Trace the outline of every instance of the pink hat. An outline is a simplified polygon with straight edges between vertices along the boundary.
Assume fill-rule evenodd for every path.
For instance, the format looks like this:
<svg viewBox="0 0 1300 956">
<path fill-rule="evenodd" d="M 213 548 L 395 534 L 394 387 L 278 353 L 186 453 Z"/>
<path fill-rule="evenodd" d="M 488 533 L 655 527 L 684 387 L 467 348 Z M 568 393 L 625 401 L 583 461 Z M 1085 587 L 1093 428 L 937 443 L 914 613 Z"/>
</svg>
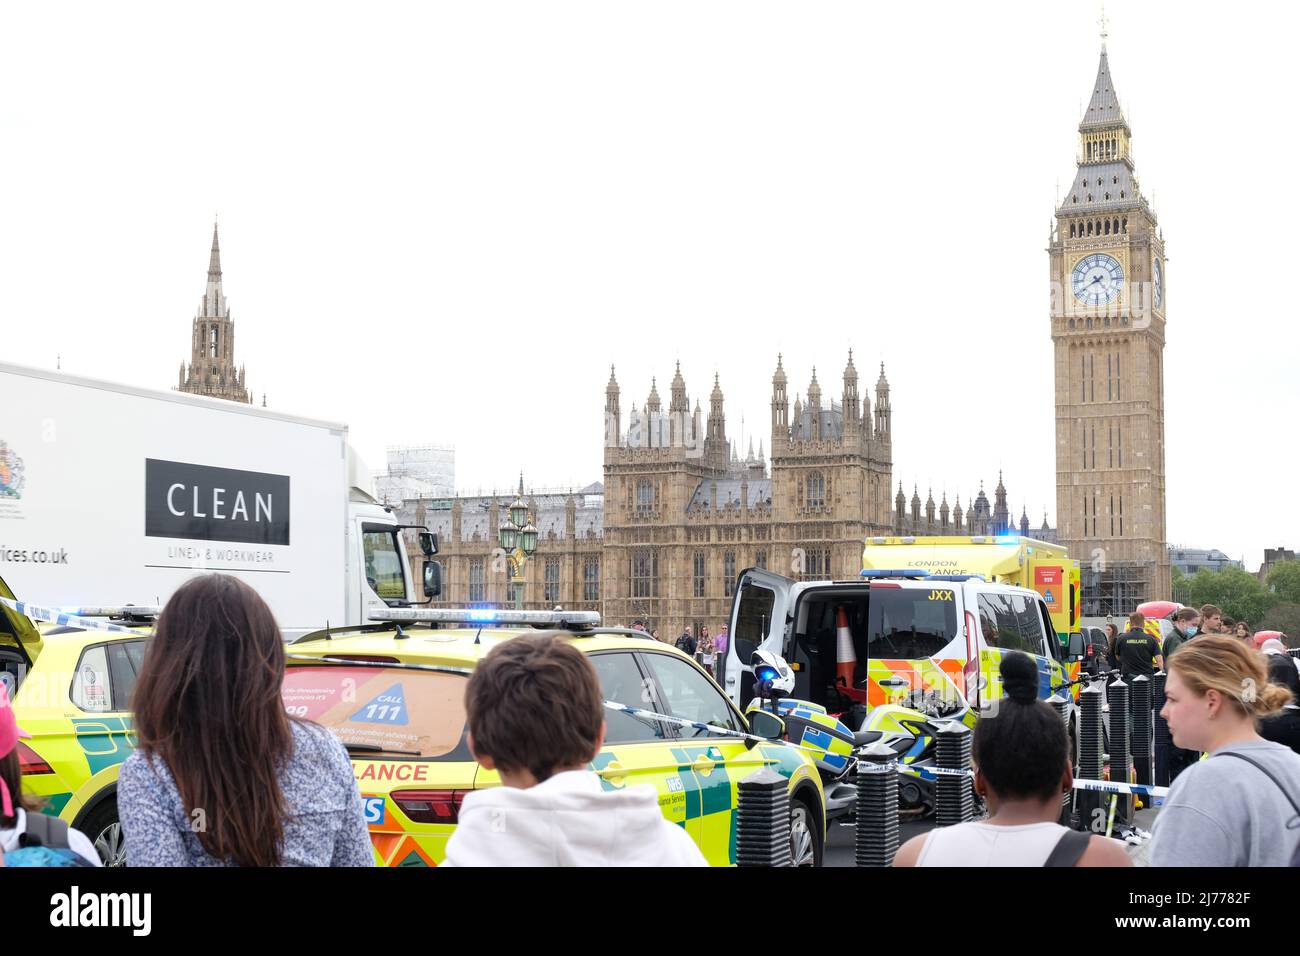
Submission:
<svg viewBox="0 0 1300 956">
<path fill-rule="evenodd" d="M 7 756 L 16 746 L 19 738 L 31 738 L 29 734 L 18 726 L 8 695 L 7 689 L 4 684 L 0 684 L 0 757 Z M 11 795 L 4 781 L 0 778 L 0 810 L 6 818 L 14 816 L 14 810 Z"/>
</svg>

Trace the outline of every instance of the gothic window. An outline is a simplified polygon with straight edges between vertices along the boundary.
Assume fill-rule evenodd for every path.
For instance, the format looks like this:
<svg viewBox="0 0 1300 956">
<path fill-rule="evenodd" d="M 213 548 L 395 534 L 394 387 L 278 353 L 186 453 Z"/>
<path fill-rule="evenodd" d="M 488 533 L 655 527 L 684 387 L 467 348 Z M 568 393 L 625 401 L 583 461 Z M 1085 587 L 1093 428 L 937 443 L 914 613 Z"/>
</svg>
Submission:
<svg viewBox="0 0 1300 956">
<path fill-rule="evenodd" d="M 693 558 L 693 597 L 702 598 L 706 596 L 706 554 L 702 551 L 697 551 Z"/>
<path fill-rule="evenodd" d="M 583 597 L 585 602 L 595 602 L 600 600 L 600 558 L 596 556 L 587 556 L 584 561 L 584 584 Z"/>
<path fill-rule="evenodd" d="M 657 581 L 657 571 L 658 557 L 657 552 L 646 550 L 633 551 L 631 558 L 631 581 L 633 598 L 649 598 L 658 596 Z"/>
<path fill-rule="evenodd" d="M 641 513 L 648 513 L 652 511 L 654 503 L 655 493 L 654 483 L 648 479 L 638 479 L 636 483 L 636 512 Z"/>
<path fill-rule="evenodd" d="M 485 592 L 484 565 L 484 560 L 480 558 L 469 561 L 469 577 L 468 598 L 469 602 L 482 602 L 486 600 Z"/>
<path fill-rule="evenodd" d="M 823 548 L 806 548 L 804 554 L 804 570 L 801 576 L 802 580 L 822 580 L 830 577 L 829 551 Z"/>
<path fill-rule="evenodd" d="M 1110 232 L 1110 221 L 1106 220 L 1104 223 L 1104 234 L 1109 236 Z M 1108 200 L 1110 195 L 1107 193 L 1104 198 Z"/>
<path fill-rule="evenodd" d="M 1117 422 L 1116 428 L 1117 462 L 1118 467 L 1123 467 L 1122 456 L 1122 424 Z"/>
<path fill-rule="evenodd" d="M 1120 231 L 1120 224 L 1117 218 L 1114 222 L 1113 229 L 1114 233 L 1118 234 Z"/>
<path fill-rule="evenodd" d="M 214 358 L 218 357 L 218 331 L 215 327 L 211 329 L 210 342 L 210 357 Z"/>
<path fill-rule="evenodd" d="M 1075 238 L 1075 224 L 1071 222 L 1070 226 L 1069 233 L 1070 238 Z"/>
<path fill-rule="evenodd" d="M 1091 429 L 1090 443 L 1091 449 L 1091 468 L 1096 469 L 1096 426 L 1092 424 Z"/>
<path fill-rule="evenodd" d="M 1127 217 L 1124 217 L 1122 221 L 1122 232 L 1127 233 L 1128 229 Z"/>
<path fill-rule="evenodd" d="M 547 558 L 544 567 L 544 601 L 549 605 L 554 605 L 560 602 L 560 560 L 556 558 Z"/>
<path fill-rule="evenodd" d="M 806 506 L 811 509 L 824 507 L 826 496 L 826 482 L 821 472 L 815 472 L 806 477 Z"/>
<path fill-rule="evenodd" d="M 1123 497 L 1121 492 L 1119 498 L 1119 536 L 1124 536 L 1123 519 Z"/>
<path fill-rule="evenodd" d="M 727 597 L 731 597 L 735 594 L 736 574 L 736 555 L 734 551 L 727 551 L 724 555 L 724 583 L 725 587 L 724 594 Z"/>
<path fill-rule="evenodd" d="M 767 569 L 767 552 L 764 550 L 760 550 L 756 552 L 755 559 L 755 567 L 759 569 Z"/>
<path fill-rule="evenodd" d="M 1110 536 L 1115 537 L 1115 502 L 1114 495 L 1111 495 L 1110 500 Z"/>
</svg>

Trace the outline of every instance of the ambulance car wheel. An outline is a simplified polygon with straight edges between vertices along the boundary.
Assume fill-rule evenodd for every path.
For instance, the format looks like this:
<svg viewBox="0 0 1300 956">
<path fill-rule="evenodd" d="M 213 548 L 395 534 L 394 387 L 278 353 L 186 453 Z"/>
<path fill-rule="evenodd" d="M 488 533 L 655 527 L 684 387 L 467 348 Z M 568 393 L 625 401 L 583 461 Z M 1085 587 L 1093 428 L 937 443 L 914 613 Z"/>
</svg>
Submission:
<svg viewBox="0 0 1300 956">
<path fill-rule="evenodd" d="M 126 866 L 125 845 L 115 799 L 108 799 L 90 814 L 79 828 L 92 842 L 105 867 Z"/>
<path fill-rule="evenodd" d="M 791 799 L 791 842 L 793 865 L 802 866 L 818 867 L 822 865 L 822 847 L 815 816 L 806 803 L 796 797 Z"/>
</svg>

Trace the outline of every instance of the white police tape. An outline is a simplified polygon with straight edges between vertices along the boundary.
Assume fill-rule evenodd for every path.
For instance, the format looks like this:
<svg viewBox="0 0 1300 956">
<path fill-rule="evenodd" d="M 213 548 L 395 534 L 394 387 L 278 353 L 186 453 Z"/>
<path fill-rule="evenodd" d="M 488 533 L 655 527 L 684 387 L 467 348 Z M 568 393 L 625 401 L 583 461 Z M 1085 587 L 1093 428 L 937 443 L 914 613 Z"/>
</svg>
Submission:
<svg viewBox="0 0 1300 956">
<path fill-rule="evenodd" d="M 699 730 L 713 734 L 760 743 L 775 744 L 822 754 L 824 750 L 792 743 L 783 739 L 770 739 L 701 722 L 691 721 L 638 708 L 604 699 L 603 704 L 606 709 L 624 713 L 634 717 L 649 718 L 675 725 Z"/>
<path fill-rule="evenodd" d="M 1171 792 L 1169 787 L 1145 785 L 1083 779 L 1073 779 L 1073 789 L 1105 792 L 1117 794 L 1127 794 L 1146 795 L 1155 797 L 1166 796 Z"/>
<path fill-rule="evenodd" d="M 56 608 L 48 608 L 0 597 L 0 605 L 35 620 L 59 625 L 106 632 L 139 635 L 146 635 L 153 632 L 140 628 L 128 627 Z M 149 612 L 157 613 L 157 608 L 151 608 L 127 606 L 119 608 L 78 608 L 77 611 L 102 612 L 139 612 L 143 617 Z"/>
<path fill-rule="evenodd" d="M 974 771 L 970 769 L 951 769 L 928 766 L 922 767 L 900 764 L 897 768 L 899 773 L 928 780 L 934 780 L 940 775 L 963 776 L 972 776 Z"/>
</svg>

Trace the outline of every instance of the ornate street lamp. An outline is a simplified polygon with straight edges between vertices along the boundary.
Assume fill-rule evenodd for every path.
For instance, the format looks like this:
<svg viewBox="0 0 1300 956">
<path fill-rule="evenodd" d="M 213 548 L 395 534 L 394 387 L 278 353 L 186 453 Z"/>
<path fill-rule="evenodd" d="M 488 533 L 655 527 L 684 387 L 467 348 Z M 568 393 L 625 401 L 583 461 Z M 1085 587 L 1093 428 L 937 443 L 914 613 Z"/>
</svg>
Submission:
<svg viewBox="0 0 1300 956">
<path fill-rule="evenodd" d="M 522 578 L 527 561 L 537 550 L 538 531 L 528 513 L 527 505 L 523 498 L 523 478 L 521 472 L 518 496 L 508 510 L 508 521 L 499 528 L 499 544 L 509 556 L 510 584 L 514 591 L 515 609 L 522 609 L 523 582 L 515 580 Z"/>
</svg>

